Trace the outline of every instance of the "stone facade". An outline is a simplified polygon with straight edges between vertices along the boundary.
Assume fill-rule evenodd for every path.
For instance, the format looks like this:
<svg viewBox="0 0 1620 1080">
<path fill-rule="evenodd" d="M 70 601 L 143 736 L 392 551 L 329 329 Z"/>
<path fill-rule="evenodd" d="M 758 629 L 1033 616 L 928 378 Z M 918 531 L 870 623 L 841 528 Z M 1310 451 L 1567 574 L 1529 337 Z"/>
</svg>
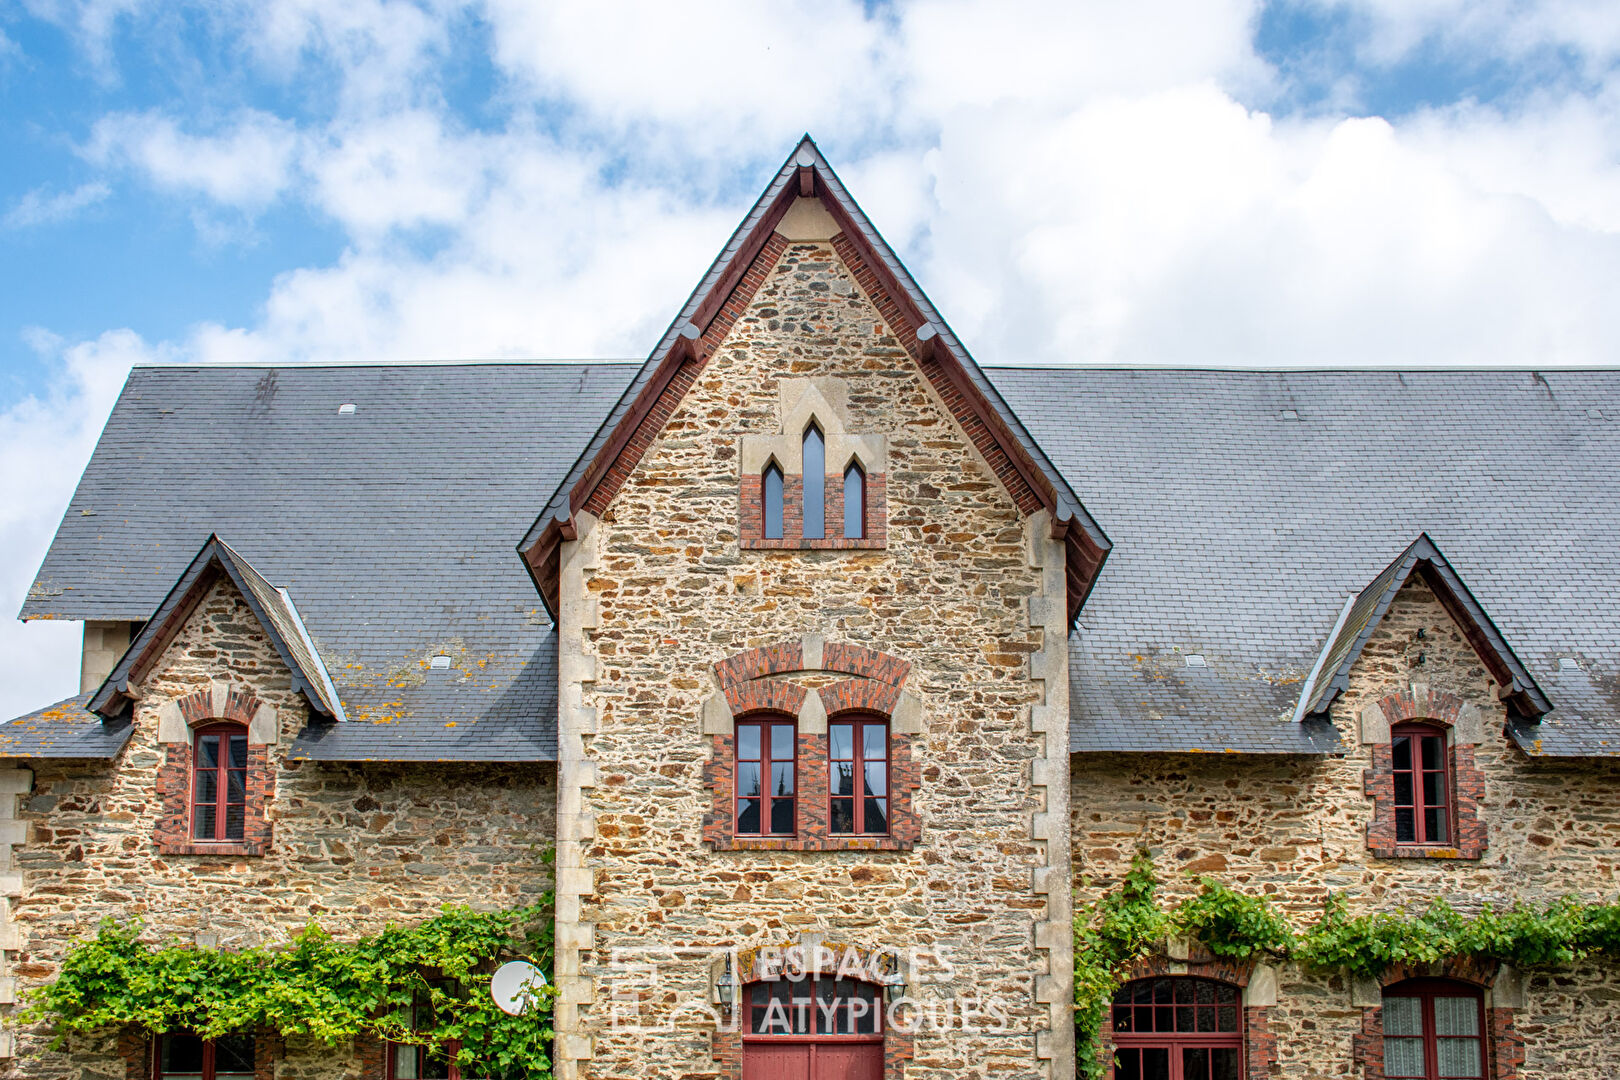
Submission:
<svg viewBox="0 0 1620 1080">
<path fill-rule="evenodd" d="M 1030 562 L 1024 513 L 978 454 L 888 322 L 829 241 L 766 245 L 750 274 L 760 283 L 591 530 L 589 571 L 572 578 L 564 551 L 563 607 L 574 587 L 593 603 L 585 635 L 594 677 L 581 688 L 591 726 L 582 811 L 593 833 L 581 850 L 580 900 L 579 1001 L 562 1076 L 737 1076 L 735 1053 L 709 1017 L 681 1011 L 681 1003 L 713 1001 L 707 951 L 836 939 L 868 947 L 932 947 L 949 954 L 956 970 L 948 984 L 913 983 L 923 997 L 979 993 L 1007 1003 L 1006 1031 L 979 1034 L 917 1032 L 906 1078 L 1046 1077 L 1054 1067 L 1036 1053 L 1052 1012 L 1037 1001 L 1031 975 L 1045 964 L 1035 936 L 1049 904 L 1033 883 L 1045 850 L 1030 834 L 1039 803 L 1030 764 L 1048 751 L 1030 720 L 1043 691 L 1029 670 L 1043 633 L 1030 625 L 1029 602 L 1042 592 L 1042 570 Z M 709 770 L 715 738 L 704 734 L 705 703 L 720 690 L 713 668 L 740 650 L 804 638 L 868 648 L 910 665 L 905 684 L 926 719 L 911 743 L 918 839 L 904 851 L 732 849 L 705 843 L 705 820 L 715 813 Z M 744 551 L 739 513 L 739 440 L 783 436 L 783 379 L 836 380 L 847 433 L 885 438 L 887 533 L 881 550 Z M 640 983 L 625 969 L 649 944 L 689 953 L 663 961 Z M 801 702 L 808 688 L 827 700 L 824 659 L 812 672 L 781 674 L 801 689 L 775 693 Z M 623 1030 L 631 1014 L 659 1035 Z"/>
<path fill-rule="evenodd" d="M 554 837 L 555 781 L 549 766 L 320 765 L 286 760 L 286 748 L 306 721 L 306 708 L 263 630 L 229 581 L 222 578 L 198 605 L 143 686 L 129 745 L 113 763 L 33 762 L 33 791 L 22 799 L 20 818 L 31 826 L 26 843 L 13 854 L 22 889 L 13 906 L 17 937 L 12 970 L 22 991 L 52 977 L 69 942 L 93 932 L 101 919 L 141 920 L 152 940 L 183 939 L 227 948 L 281 940 L 313 919 L 340 938 L 433 914 L 447 901 L 506 907 L 530 902 L 553 883 L 551 868 L 542 860 Z M 158 794 L 165 770 L 190 747 L 190 720 L 261 715 L 257 704 L 274 709 L 275 727 L 249 734 L 270 773 L 264 815 L 274 834 L 261 854 L 204 855 L 183 843 L 164 849 L 174 830 Z M 47 1051 L 42 1032 L 23 1031 L 15 1060 L 0 1067 L 0 1076 L 84 1080 L 144 1075 L 145 1040 L 79 1040 L 65 1053 Z M 366 1069 L 363 1048 L 329 1048 L 264 1038 L 260 1043 L 260 1077 L 380 1080 L 375 1051 Z M 217 686 L 226 705 L 219 710 L 198 708 L 198 700 L 214 701 Z"/>
<path fill-rule="evenodd" d="M 1588 900 L 1612 899 L 1616 883 L 1614 852 L 1620 840 L 1620 767 L 1606 762 L 1558 763 L 1527 758 L 1502 733 L 1506 716 L 1482 663 L 1430 588 L 1415 578 L 1401 590 L 1352 671 L 1349 689 L 1331 712 L 1349 752 L 1324 759 L 1098 755 L 1076 758 L 1071 779 L 1077 900 L 1090 900 L 1116 883 L 1138 845 L 1154 851 L 1167 895 L 1174 897 L 1196 889 L 1196 873 L 1271 897 L 1299 920 L 1313 920 L 1328 892 L 1345 895 L 1352 911 L 1419 909 L 1439 895 L 1464 911 L 1572 894 Z M 1613 964 L 1596 958 L 1573 971 L 1529 979 L 1508 990 L 1495 970 L 1450 972 L 1487 988 L 1486 1009 L 1505 1060 L 1522 1039 L 1523 1067 L 1493 1070 L 1492 1077 L 1613 1076 L 1613 1046 L 1604 1049 L 1596 1033 L 1620 1019 Z M 1280 971 L 1275 1006 L 1267 1010 L 1277 1078 L 1381 1077 L 1377 989 L 1289 966 Z M 1393 850 L 1378 797 L 1389 756 L 1389 723 L 1421 716 L 1447 729 L 1477 815 L 1476 826 L 1459 834 L 1471 843 L 1410 858 Z"/>
</svg>

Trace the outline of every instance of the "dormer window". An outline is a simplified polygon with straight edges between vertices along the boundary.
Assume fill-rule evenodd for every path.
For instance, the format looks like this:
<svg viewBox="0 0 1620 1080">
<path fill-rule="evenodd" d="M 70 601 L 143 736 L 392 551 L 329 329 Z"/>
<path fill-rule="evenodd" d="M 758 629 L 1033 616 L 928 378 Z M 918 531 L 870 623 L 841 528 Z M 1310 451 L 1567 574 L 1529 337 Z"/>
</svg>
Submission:
<svg viewBox="0 0 1620 1080">
<path fill-rule="evenodd" d="M 865 476 L 858 462 L 852 461 L 845 470 L 843 482 L 844 539 L 861 539 L 865 537 L 865 501 Z"/>
<path fill-rule="evenodd" d="M 784 480 L 782 469 L 773 461 L 766 469 L 761 479 L 762 495 L 763 536 L 767 539 L 779 539 L 783 538 L 784 522 Z"/>
<path fill-rule="evenodd" d="M 820 428 L 813 423 L 806 430 L 803 437 L 802 524 L 802 538 L 807 539 L 825 539 L 826 500 L 825 441 Z"/>
</svg>

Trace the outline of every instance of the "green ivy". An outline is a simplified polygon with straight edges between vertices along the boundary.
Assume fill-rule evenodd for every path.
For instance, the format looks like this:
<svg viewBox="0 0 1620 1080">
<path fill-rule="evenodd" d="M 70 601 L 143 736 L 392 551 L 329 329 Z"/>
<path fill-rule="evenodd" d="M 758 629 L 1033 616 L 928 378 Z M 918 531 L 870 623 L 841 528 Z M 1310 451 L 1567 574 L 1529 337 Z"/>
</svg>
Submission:
<svg viewBox="0 0 1620 1080">
<path fill-rule="evenodd" d="M 1418 913 L 1377 912 L 1351 916 L 1342 895 L 1329 895 L 1318 920 L 1300 929 L 1265 898 L 1242 893 L 1209 877 L 1199 877 L 1199 891 L 1167 910 L 1156 903 L 1157 879 L 1149 852 L 1141 850 L 1119 887 L 1077 912 L 1074 929 L 1077 1060 L 1081 1077 L 1096 1080 L 1106 1071 L 1099 1057 L 1099 1034 L 1110 1004 L 1128 968 L 1170 935 L 1196 939 L 1216 958 L 1245 960 L 1262 956 L 1324 970 L 1340 970 L 1359 977 L 1374 977 L 1396 964 L 1422 965 L 1460 956 L 1503 962 L 1522 968 L 1562 968 L 1598 952 L 1620 957 L 1620 904 L 1586 904 L 1567 897 L 1538 908 L 1519 904 L 1500 912 L 1488 904 L 1474 917 L 1464 916 L 1440 898 Z"/>
<path fill-rule="evenodd" d="M 392 925 L 352 942 L 339 941 L 312 922 L 281 946 L 225 951 L 173 943 L 156 947 L 140 940 L 141 925 L 104 920 L 95 936 L 72 945 L 56 979 L 33 992 L 24 1015 L 26 1022 L 50 1024 L 59 1045 L 70 1034 L 134 1027 L 156 1034 L 185 1030 L 209 1037 L 262 1028 L 332 1044 L 360 1035 L 437 1046 L 460 1042 L 459 1063 L 495 1080 L 551 1077 L 553 987 L 547 987 L 520 1018 L 503 1013 L 488 994 L 492 962 L 523 958 L 549 972 L 552 958 L 552 906 L 549 893 L 542 903 L 494 913 L 447 905 L 437 916 L 411 926 Z M 420 996 L 432 1000 L 432 1021 L 414 1032 L 409 1022 L 411 1004 Z"/>
</svg>

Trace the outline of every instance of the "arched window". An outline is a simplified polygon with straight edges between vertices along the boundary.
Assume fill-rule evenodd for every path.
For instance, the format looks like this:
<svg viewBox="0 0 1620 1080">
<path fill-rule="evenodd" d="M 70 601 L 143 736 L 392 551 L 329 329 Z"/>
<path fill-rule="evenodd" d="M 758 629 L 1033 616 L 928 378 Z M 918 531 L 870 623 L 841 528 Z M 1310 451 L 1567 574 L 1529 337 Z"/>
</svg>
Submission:
<svg viewBox="0 0 1620 1080">
<path fill-rule="evenodd" d="M 763 537 L 767 539 L 783 539 L 784 519 L 784 486 L 782 469 L 773 461 L 766 469 L 761 479 L 762 497 Z"/>
<path fill-rule="evenodd" d="M 1165 977 L 1139 980 L 1126 985 L 1115 996 L 1111 1014 L 1117 1062 L 1115 1080 L 1241 1080 L 1242 1037 L 1239 990 L 1235 985 L 1192 977 Z"/>
<path fill-rule="evenodd" d="M 888 763 L 888 726 L 885 721 L 874 719 L 846 719 L 829 723 L 829 831 L 834 834 L 885 835 L 889 832 Z"/>
<path fill-rule="evenodd" d="M 823 434 L 813 422 L 806 430 L 803 437 L 802 520 L 802 537 L 806 539 L 821 539 L 825 537 L 825 447 Z"/>
<path fill-rule="evenodd" d="M 748 718 L 737 722 L 735 736 L 735 831 L 736 835 L 791 836 L 796 834 L 796 739 L 794 721 L 783 718 Z"/>
<path fill-rule="evenodd" d="M 157 1042 L 154 1080 L 249 1080 L 255 1076 L 255 1047 L 252 1035 L 233 1035 L 207 1041 L 191 1034 L 165 1034 Z"/>
<path fill-rule="evenodd" d="M 1420 724 L 1403 724 L 1392 729 L 1392 753 L 1397 844 L 1445 844 L 1450 842 L 1452 810 L 1450 794 L 1451 790 L 1445 732 L 1441 728 Z"/>
<path fill-rule="evenodd" d="M 852 461 L 846 469 L 844 475 L 843 501 L 844 513 L 844 538 L 849 539 L 860 539 L 865 537 L 866 528 L 865 523 L 866 502 L 865 495 L 865 477 L 858 462 Z"/>
<path fill-rule="evenodd" d="M 191 812 L 193 840 L 202 841 L 242 841 L 245 837 L 245 822 L 248 756 L 248 735 L 246 727 L 232 723 L 218 723 L 199 728 L 195 734 Z"/>
<path fill-rule="evenodd" d="M 1383 995 L 1384 1075 L 1389 1080 L 1485 1080 L 1484 1020 L 1481 991 L 1466 984 L 1442 980 L 1413 980 L 1386 988 Z"/>
<path fill-rule="evenodd" d="M 805 977 L 796 981 L 785 979 L 749 984 L 744 1001 L 748 1013 L 744 1030 L 744 1076 L 832 1078 L 876 1077 L 884 1074 L 882 996 L 880 988 L 866 982 Z"/>
</svg>

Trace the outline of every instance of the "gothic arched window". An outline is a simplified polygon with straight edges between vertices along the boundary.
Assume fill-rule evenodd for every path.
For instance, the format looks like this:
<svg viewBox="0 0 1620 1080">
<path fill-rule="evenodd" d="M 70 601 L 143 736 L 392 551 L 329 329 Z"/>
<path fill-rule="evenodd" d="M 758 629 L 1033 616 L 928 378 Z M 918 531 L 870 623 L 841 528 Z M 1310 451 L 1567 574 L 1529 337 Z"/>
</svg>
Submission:
<svg viewBox="0 0 1620 1080">
<path fill-rule="evenodd" d="M 782 470 L 773 461 L 765 470 L 761 480 L 762 494 L 761 503 L 762 513 L 763 537 L 767 539 L 782 539 L 784 534 L 784 480 Z"/>
<path fill-rule="evenodd" d="M 865 476 L 858 462 L 851 462 L 844 472 L 843 506 L 844 512 L 844 538 L 849 539 L 860 539 L 865 537 L 866 529 L 865 520 L 866 508 Z"/>
<path fill-rule="evenodd" d="M 825 443 L 821 430 L 813 423 L 806 430 L 803 437 L 802 522 L 802 537 L 806 539 L 821 539 L 825 537 Z"/>
</svg>

